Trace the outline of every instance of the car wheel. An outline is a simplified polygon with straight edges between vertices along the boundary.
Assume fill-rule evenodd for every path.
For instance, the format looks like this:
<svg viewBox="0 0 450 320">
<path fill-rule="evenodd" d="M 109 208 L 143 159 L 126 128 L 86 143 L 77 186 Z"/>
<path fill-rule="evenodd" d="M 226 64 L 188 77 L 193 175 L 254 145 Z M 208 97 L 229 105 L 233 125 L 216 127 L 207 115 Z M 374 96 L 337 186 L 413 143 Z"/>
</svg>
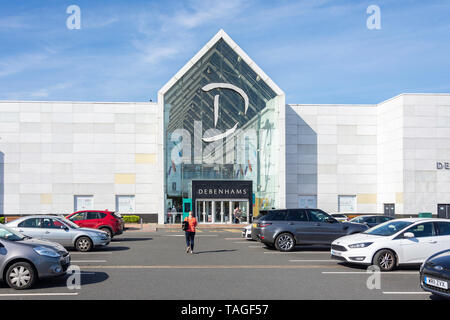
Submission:
<svg viewBox="0 0 450 320">
<path fill-rule="evenodd" d="M 391 271 L 395 268 L 396 264 L 396 257 L 394 252 L 390 250 L 386 249 L 385 249 L 376 253 L 373 260 L 373 263 L 380 268 L 381 271 Z"/>
<path fill-rule="evenodd" d="M 107 233 L 108 233 L 108 234 L 111 240 L 113 238 L 113 234 L 111 230 L 111 229 L 104 227 L 99 229 L 99 230 L 103 231 Z"/>
<path fill-rule="evenodd" d="M 291 234 L 287 233 L 283 233 L 278 236 L 277 237 L 275 241 L 275 246 L 277 250 L 285 252 L 288 251 L 292 250 L 294 248 L 295 242 L 294 238 Z"/>
<path fill-rule="evenodd" d="M 77 250 L 81 252 L 86 252 L 91 250 L 93 246 L 90 238 L 84 236 L 77 239 L 75 245 Z"/>
<path fill-rule="evenodd" d="M 19 290 L 27 289 L 31 287 L 34 283 L 36 278 L 36 274 L 34 269 L 29 263 L 23 262 L 19 262 L 14 264 L 9 267 L 6 273 L 6 281 L 9 286 L 14 289 Z"/>
</svg>

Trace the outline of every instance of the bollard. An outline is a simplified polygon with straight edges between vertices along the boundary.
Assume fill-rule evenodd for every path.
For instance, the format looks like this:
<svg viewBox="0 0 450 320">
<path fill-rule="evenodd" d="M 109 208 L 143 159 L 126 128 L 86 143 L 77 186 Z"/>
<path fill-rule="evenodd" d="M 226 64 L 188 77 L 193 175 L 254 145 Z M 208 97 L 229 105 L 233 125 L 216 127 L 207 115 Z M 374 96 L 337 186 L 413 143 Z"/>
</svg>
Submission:
<svg viewBox="0 0 450 320">
<path fill-rule="evenodd" d="M 141 230 L 143 230 L 143 220 L 141 217 L 140 222 L 141 226 Z"/>
</svg>

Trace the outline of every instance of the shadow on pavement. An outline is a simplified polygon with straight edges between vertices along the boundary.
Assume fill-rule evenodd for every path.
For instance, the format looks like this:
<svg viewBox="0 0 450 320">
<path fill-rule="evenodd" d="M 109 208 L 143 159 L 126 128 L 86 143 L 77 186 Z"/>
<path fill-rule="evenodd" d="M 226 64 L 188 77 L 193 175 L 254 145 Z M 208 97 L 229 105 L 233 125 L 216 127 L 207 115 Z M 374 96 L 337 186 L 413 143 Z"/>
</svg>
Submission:
<svg viewBox="0 0 450 320">
<path fill-rule="evenodd" d="M 71 275 L 65 275 L 60 277 L 50 278 L 46 278 L 38 280 L 30 289 L 31 290 L 39 289 L 60 288 L 67 288 L 67 281 Z M 109 277 L 108 273 L 102 272 L 95 272 L 81 271 L 81 286 L 95 284 L 100 283 L 106 281 Z M 9 288 L 6 283 L 0 281 L 0 288 Z M 22 291 L 21 293 L 26 293 L 26 291 Z M 76 292 L 77 290 L 72 291 Z"/>
<path fill-rule="evenodd" d="M 222 250 L 217 250 L 205 251 L 201 251 L 195 252 L 194 250 L 194 254 L 213 253 L 217 253 L 228 252 L 238 251 L 235 249 L 230 249 L 232 250 L 224 249 Z"/>
<path fill-rule="evenodd" d="M 130 250 L 130 248 L 125 246 L 105 246 L 107 247 L 95 248 L 87 253 L 89 253 L 93 254 L 97 252 L 101 253 L 102 252 L 114 252 L 125 251 Z M 68 248 L 70 249 L 66 249 L 70 252 L 68 253 L 76 253 L 83 254 L 83 252 L 80 252 L 73 248 Z"/>
<path fill-rule="evenodd" d="M 144 241 L 153 240 L 153 238 L 149 238 L 139 237 L 135 238 L 128 237 L 124 238 L 115 238 L 111 240 L 111 243 L 117 242 L 128 241 Z"/>
<path fill-rule="evenodd" d="M 294 247 L 291 251 L 288 252 L 320 252 L 329 253 L 330 251 L 330 246 L 324 246 L 310 245 L 312 246 L 306 245 L 302 245 L 304 246 L 298 246 Z M 275 247 L 273 247 L 265 245 L 264 248 L 269 250 L 278 251 Z"/>
</svg>

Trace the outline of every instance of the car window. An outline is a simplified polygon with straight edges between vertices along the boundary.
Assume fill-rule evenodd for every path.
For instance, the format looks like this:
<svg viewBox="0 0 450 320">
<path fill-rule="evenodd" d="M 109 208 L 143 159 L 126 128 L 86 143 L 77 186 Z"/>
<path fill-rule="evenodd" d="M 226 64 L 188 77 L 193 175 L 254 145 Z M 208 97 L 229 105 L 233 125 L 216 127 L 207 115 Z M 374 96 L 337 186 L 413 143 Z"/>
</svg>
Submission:
<svg viewBox="0 0 450 320">
<path fill-rule="evenodd" d="M 362 232 L 365 234 L 375 235 L 380 236 L 391 236 L 407 227 L 412 224 L 411 222 L 403 221 L 398 221 L 392 220 L 394 221 L 389 221 L 369 229 L 369 230 Z"/>
<path fill-rule="evenodd" d="M 89 220 L 98 219 L 98 213 L 96 212 L 87 212 L 86 215 L 86 219 Z"/>
<path fill-rule="evenodd" d="M 40 223 L 41 219 L 39 218 L 29 218 L 19 223 L 18 226 L 20 228 L 40 228 Z"/>
<path fill-rule="evenodd" d="M 19 241 L 24 239 L 24 236 L 17 232 L 4 226 L 0 226 L 0 238 L 3 239 L 13 241 Z"/>
<path fill-rule="evenodd" d="M 48 218 L 45 218 L 41 219 L 41 228 L 52 229 L 60 229 L 64 228 L 64 225 L 62 223 L 55 219 Z"/>
<path fill-rule="evenodd" d="M 102 219 L 106 217 L 106 214 L 102 212 L 98 212 L 99 218 L 100 219 Z"/>
<path fill-rule="evenodd" d="M 364 218 L 362 217 L 356 217 L 352 219 L 351 218 L 350 222 L 358 223 L 362 223 L 364 220 Z"/>
<path fill-rule="evenodd" d="M 388 217 L 379 217 L 379 221 L 382 223 L 388 221 L 393 219 L 389 217 Z"/>
<path fill-rule="evenodd" d="M 85 212 L 80 212 L 75 214 L 69 218 L 72 222 L 73 221 L 85 220 Z"/>
<path fill-rule="evenodd" d="M 365 222 L 370 223 L 377 223 L 377 217 L 368 217 Z"/>
<path fill-rule="evenodd" d="M 306 213 L 305 210 L 299 209 L 290 209 L 289 211 L 288 209 L 287 220 L 290 221 L 308 221 L 308 218 Z"/>
<path fill-rule="evenodd" d="M 439 230 L 439 234 L 442 235 L 450 235 L 450 222 L 437 222 L 437 223 Z"/>
<path fill-rule="evenodd" d="M 329 217 L 329 215 L 322 211 L 318 210 L 308 210 L 309 214 L 310 220 L 316 222 L 325 222 Z"/>
<path fill-rule="evenodd" d="M 277 221 L 284 221 L 286 218 L 286 214 L 287 214 L 286 210 L 274 210 L 276 211 L 271 211 L 270 213 L 265 216 L 264 215 L 264 220 Z"/>
<path fill-rule="evenodd" d="M 435 235 L 434 230 L 433 224 L 430 221 L 429 223 L 425 223 L 419 224 L 409 228 L 404 232 L 411 232 L 413 233 L 415 238 L 426 237 L 430 237 Z"/>
</svg>

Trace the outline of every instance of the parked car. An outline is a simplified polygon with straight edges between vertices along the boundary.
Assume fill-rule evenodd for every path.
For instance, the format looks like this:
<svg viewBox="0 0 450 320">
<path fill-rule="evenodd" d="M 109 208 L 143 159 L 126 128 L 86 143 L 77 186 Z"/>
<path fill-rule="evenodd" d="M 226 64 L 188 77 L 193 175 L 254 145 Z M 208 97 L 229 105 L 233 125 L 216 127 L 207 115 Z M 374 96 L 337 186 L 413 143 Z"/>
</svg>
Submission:
<svg viewBox="0 0 450 320">
<path fill-rule="evenodd" d="M 350 222 L 366 224 L 370 228 L 371 228 L 377 225 L 385 222 L 394 219 L 394 217 L 383 215 L 361 215 L 350 220 Z"/>
<path fill-rule="evenodd" d="M 30 237 L 40 239 L 56 242 L 66 247 L 73 247 L 82 252 L 90 251 L 95 247 L 109 244 L 111 239 L 106 232 L 99 230 L 87 228 L 82 228 L 69 220 L 62 217 L 54 216 L 38 215 L 36 216 L 29 216 L 23 217 L 8 223 L 7 226 L 12 229 Z"/>
<path fill-rule="evenodd" d="M 250 224 L 248 225 L 242 229 L 242 237 L 248 240 L 250 240 L 257 241 L 256 237 L 253 237 L 252 234 L 252 228 L 253 224 Z M 268 214 L 270 212 L 267 210 L 260 210 L 258 216 L 254 217 L 253 222 L 254 223 L 256 223 L 258 219 L 262 219 L 260 218 Z"/>
<path fill-rule="evenodd" d="M 341 222 L 343 222 L 348 221 L 348 217 L 346 215 L 342 214 L 331 214 L 332 217 Z"/>
<path fill-rule="evenodd" d="M 252 233 L 251 235 L 252 224 L 250 224 L 248 225 L 243 228 L 242 229 L 242 237 L 248 240 L 252 240 Z"/>
<path fill-rule="evenodd" d="M 419 264 L 425 261 L 429 256 L 442 250 L 450 248 L 450 221 L 447 219 L 435 219 L 412 218 L 408 219 L 397 219 L 385 222 L 366 231 L 360 234 L 351 235 L 342 237 L 334 241 L 331 248 L 331 257 L 343 261 L 366 265 L 377 265 L 381 271 L 390 271 L 403 264 Z"/>
<path fill-rule="evenodd" d="M 81 227 L 97 229 L 107 232 L 112 239 L 115 235 L 119 235 L 123 233 L 124 225 L 123 219 L 120 215 L 115 213 L 111 211 L 86 210 L 82 211 L 75 212 L 67 216 L 66 219 L 70 220 Z"/>
<path fill-rule="evenodd" d="M 253 224 L 252 233 L 252 237 L 260 241 L 270 247 L 274 247 L 278 250 L 283 251 L 291 251 L 296 245 L 307 244 L 323 244 L 330 245 L 332 241 L 344 235 L 362 232 L 369 229 L 364 225 L 346 222 L 340 222 L 325 212 L 319 209 L 283 209 L 279 210 L 269 210 L 269 213 L 259 219 Z"/>
<path fill-rule="evenodd" d="M 446 298 L 450 299 L 450 291 L 449 287 L 450 283 L 450 250 L 448 249 L 441 252 L 435 254 L 426 259 L 426 260 L 422 265 L 420 269 L 420 284 L 423 290 L 430 292 L 436 295 L 442 296 Z"/>
<path fill-rule="evenodd" d="M 30 238 L 19 233 L 10 228 L 0 224 L 0 280 L 5 281 L 11 288 L 19 290 L 29 288 L 39 279 L 64 275 L 70 265 L 71 257 L 65 248 L 58 244 L 50 242 Z"/>
</svg>

